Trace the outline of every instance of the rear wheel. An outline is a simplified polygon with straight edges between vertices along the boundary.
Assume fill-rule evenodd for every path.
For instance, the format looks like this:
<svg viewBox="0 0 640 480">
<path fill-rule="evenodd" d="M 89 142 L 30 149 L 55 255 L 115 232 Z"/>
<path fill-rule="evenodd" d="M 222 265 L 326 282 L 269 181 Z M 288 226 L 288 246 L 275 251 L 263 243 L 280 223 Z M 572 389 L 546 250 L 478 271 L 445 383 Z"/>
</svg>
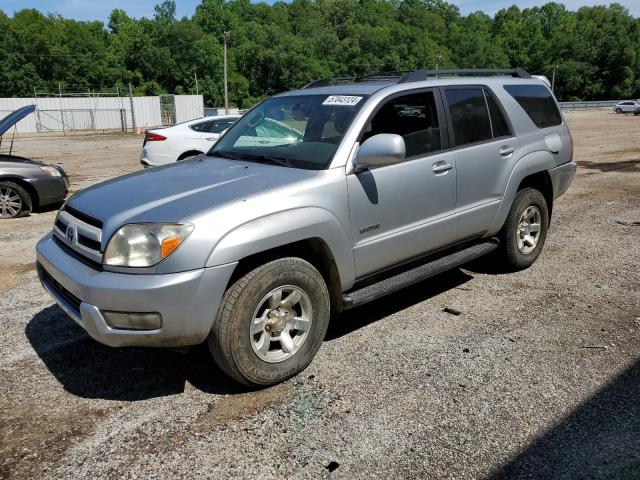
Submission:
<svg viewBox="0 0 640 480">
<path fill-rule="evenodd" d="M 298 258 L 284 258 L 269 262 L 251 271 L 236 281 L 225 293 L 208 339 L 208 343 L 213 357 L 222 370 L 237 381 L 252 386 L 266 386 L 281 382 L 297 374 L 306 368 L 320 348 L 328 326 L 330 310 L 328 289 L 320 273 L 310 263 Z"/>
<path fill-rule="evenodd" d="M 621 114 L 622 113 L 622 109 L 620 108 L 616 108 L 615 112 L 618 114 Z"/>
<path fill-rule="evenodd" d="M 535 262 L 543 247 L 546 238 L 549 222 L 548 206 L 544 197 L 540 191 L 533 188 L 524 188 L 517 193 L 504 225 L 500 233 L 502 250 L 504 259 L 508 266 L 516 270 L 527 268 Z"/>
<path fill-rule="evenodd" d="M 32 201 L 27 191 L 22 187 L 14 182 L 2 181 L 0 184 L 0 218 L 6 219 L 22 217 L 30 214 L 32 210 Z"/>
</svg>

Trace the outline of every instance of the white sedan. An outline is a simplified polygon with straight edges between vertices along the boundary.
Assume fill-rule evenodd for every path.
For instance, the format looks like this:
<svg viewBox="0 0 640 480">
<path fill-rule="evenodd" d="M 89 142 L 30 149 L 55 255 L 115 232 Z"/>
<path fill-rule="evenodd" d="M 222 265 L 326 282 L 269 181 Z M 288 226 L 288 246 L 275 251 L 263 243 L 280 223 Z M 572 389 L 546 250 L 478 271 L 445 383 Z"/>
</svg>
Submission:
<svg viewBox="0 0 640 480">
<path fill-rule="evenodd" d="M 146 167 L 167 164 L 193 157 L 207 152 L 225 130 L 239 119 L 240 115 L 230 115 L 228 116 L 211 116 L 185 122 L 167 128 L 151 129 L 146 132 L 140 159 L 141 164 Z"/>
</svg>

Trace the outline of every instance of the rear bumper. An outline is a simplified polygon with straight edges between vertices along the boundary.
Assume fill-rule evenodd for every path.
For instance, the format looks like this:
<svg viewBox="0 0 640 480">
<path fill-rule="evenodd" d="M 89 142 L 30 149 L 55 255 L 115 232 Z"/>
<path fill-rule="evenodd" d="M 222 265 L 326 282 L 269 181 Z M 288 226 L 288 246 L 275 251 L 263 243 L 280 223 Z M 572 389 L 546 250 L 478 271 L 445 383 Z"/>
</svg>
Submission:
<svg viewBox="0 0 640 480">
<path fill-rule="evenodd" d="M 552 169 L 549 172 L 553 188 L 553 196 L 556 198 L 565 193 L 571 184 L 575 175 L 577 168 L 576 162 L 568 162 Z"/>
<path fill-rule="evenodd" d="M 176 162 L 178 158 L 172 153 L 164 153 L 152 152 L 149 147 L 143 147 L 140 156 L 140 162 L 145 168 L 147 167 L 163 165 Z"/>
<path fill-rule="evenodd" d="M 37 269 L 42 285 L 64 311 L 94 339 L 108 346 L 151 346 L 174 347 L 199 344 L 206 339 L 226 286 L 236 264 L 231 264 L 170 274 L 153 275 L 141 274 L 123 274 L 96 270 L 69 255 L 52 240 L 51 235 L 47 235 L 37 245 Z M 102 312 L 106 310 L 121 312 L 159 312 L 163 318 L 161 328 L 153 330 L 128 330 L 113 328 L 107 323 Z"/>
</svg>

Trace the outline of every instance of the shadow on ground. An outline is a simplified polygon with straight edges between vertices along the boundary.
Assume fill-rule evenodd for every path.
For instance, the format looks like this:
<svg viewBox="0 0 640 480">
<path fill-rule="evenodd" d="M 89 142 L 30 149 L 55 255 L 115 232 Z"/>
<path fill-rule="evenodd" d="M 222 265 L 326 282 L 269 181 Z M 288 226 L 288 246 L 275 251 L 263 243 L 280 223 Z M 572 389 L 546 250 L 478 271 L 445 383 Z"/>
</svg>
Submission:
<svg viewBox="0 0 640 480">
<path fill-rule="evenodd" d="M 490 476 L 491 480 L 514 479 L 614 479 L 619 480 L 640 478 L 640 360 L 635 363 L 576 409 L 559 424 L 546 433 L 505 466 Z"/>
<path fill-rule="evenodd" d="M 206 345 L 195 347 L 186 353 L 165 349 L 127 348 L 112 348 L 104 346 L 93 340 L 57 306 L 53 305 L 42 310 L 28 323 L 25 333 L 29 341 L 40 358 L 55 377 L 69 393 L 87 398 L 134 401 L 180 393 L 184 391 L 186 381 L 204 392 L 222 394 L 245 393 L 249 390 L 226 377 L 217 367 L 211 358 Z M 472 277 L 459 270 L 454 270 L 350 312 L 332 321 L 326 339 L 330 341 L 343 336 L 394 313 L 466 282 Z"/>
<path fill-rule="evenodd" d="M 175 394 L 183 392 L 187 381 L 202 391 L 220 394 L 245 393 L 247 389 L 229 379 L 216 366 L 204 345 L 196 347 L 186 353 L 166 349 L 128 348 L 111 348 L 94 341 L 57 306 L 53 305 L 42 310 L 28 323 L 25 333 L 36 353 L 59 382 L 72 394 L 87 398 L 133 401 Z"/>
<path fill-rule="evenodd" d="M 593 170 L 597 170 L 601 172 L 608 172 L 612 171 L 625 170 L 625 172 L 636 172 L 640 171 L 640 159 L 633 159 L 631 160 L 623 160 L 615 162 L 601 162 L 579 161 L 576 162 L 580 167 Z"/>
<path fill-rule="evenodd" d="M 330 341 L 348 334 L 356 330 L 418 303 L 422 302 L 441 293 L 460 286 L 474 278 L 459 269 L 455 269 L 434 277 L 355 309 L 344 312 L 340 317 L 333 320 L 330 325 L 324 341 Z"/>
</svg>

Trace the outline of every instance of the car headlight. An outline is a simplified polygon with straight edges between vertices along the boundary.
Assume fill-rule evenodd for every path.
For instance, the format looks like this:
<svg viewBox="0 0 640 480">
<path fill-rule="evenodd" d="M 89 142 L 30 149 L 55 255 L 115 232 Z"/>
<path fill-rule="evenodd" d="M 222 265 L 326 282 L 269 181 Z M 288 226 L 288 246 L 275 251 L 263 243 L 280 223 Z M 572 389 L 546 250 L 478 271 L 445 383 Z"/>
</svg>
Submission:
<svg viewBox="0 0 640 480">
<path fill-rule="evenodd" d="M 62 176 L 60 171 L 56 168 L 51 166 L 41 166 L 40 169 L 44 171 L 47 175 L 56 177 L 60 177 Z"/>
<path fill-rule="evenodd" d="M 128 224 L 123 226 L 113 234 L 109 241 L 105 252 L 103 261 L 105 265 L 127 267 L 147 267 L 155 265 L 173 253 L 191 233 L 194 227 L 192 224 Z"/>
</svg>

